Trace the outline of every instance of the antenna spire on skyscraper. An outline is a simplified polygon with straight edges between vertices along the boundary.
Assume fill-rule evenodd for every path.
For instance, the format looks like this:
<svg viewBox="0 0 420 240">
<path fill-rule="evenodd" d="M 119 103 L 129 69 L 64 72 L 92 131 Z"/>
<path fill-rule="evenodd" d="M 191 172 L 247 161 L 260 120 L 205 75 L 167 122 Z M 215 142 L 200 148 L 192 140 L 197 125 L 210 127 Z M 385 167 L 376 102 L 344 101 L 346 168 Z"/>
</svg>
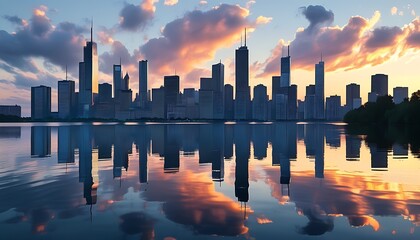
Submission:
<svg viewBox="0 0 420 240">
<path fill-rule="evenodd" d="M 290 45 L 288 45 L 288 57 L 290 57 Z"/>
<path fill-rule="evenodd" d="M 247 36 L 246 38 L 247 29 L 245 27 L 245 34 L 244 39 L 245 37 L 244 42 L 245 43 L 244 46 L 246 47 Z"/>
<path fill-rule="evenodd" d="M 67 73 L 67 63 L 66 66 L 66 82 L 68 80 Z"/>
<path fill-rule="evenodd" d="M 93 42 L 93 18 L 92 16 L 91 23 L 91 42 Z"/>
</svg>

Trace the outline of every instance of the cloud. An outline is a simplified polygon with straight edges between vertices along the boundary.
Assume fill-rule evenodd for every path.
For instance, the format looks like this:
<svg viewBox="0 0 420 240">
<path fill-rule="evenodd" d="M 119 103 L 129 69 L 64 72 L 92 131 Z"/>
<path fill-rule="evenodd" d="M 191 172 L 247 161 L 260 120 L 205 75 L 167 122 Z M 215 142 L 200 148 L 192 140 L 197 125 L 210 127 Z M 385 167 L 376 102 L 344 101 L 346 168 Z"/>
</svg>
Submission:
<svg viewBox="0 0 420 240">
<path fill-rule="evenodd" d="M 307 7 L 301 7 L 300 10 L 301 12 L 306 18 L 310 23 L 309 27 L 307 28 L 310 32 L 313 28 L 321 27 L 319 26 L 326 25 L 330 25 L 334 20 L 334 13 L 330 10 L 326 10 L 323 6 L 317 5 L 315 6 L 311 5 Z"/>
<path fill-rule="evenodd" d="M 176 5 L 178 2 L 178 0 L 165 0 L 164 3 L 164 5 L 171 6 Z"/>
<path fill-rule="evenodd" d="M 395 7 L 392 7 L 390 11 L 391 11 L 391 15 L 397 15 L 398 11 L 398 8 L 394 6 Z"/>
<path fill-rule="evenodd" d="M 185 76 L 185 77 L 182 82 L 183 82 L 183 86 L 186 88 L 191 87 L 196 87 L 196 83 L 198 83 L 201 77 L 211 77 L 212 72 L 208 69 L 196 68 L 192 70 Z"/>
<path fill-rule="evenodd" d="M 120 18 L 119 27 L 124 30 L 133 31 L 141 30 L 145 28 L 150 21 L 154 18 L 154 14 L 156 9 L 154 5 L 158 0 L 143 0 L 143 2 L 138 6 L 131 4 L 126 3 L 124 7 L 120 12 Z"/>
<path fill-rule="evenodd" d="M 16 67 L 23 71 L 35 72 L 38 71 L 31 58 L 36 57 L 40 57 L 46 61 L 63 68 L 67 65 L 71 68 L 75 68 L 82 57 L 81 47 L 84 42 L 84 38 L 81 34 L 86 31 L 84 28 L 68 22 L 61 22 L 55 27 L 45 13 L 46 7 L 41 6 L 35 9 L 27 25 L 24 24 L 13 33 L 9 33 L 0 29 L 0 59 L 11 66 Z M 20 18 L 12 18 L 17 21 Z"/>
<path fill-rule="evenodd" d="M 202 0 L 198 3 L 201 5 L 205 5 L 208 4 L 208 1 L 204 0 Z"/>
<path fill-rule="evenodd" d="M 259 24 L 267 24 L 271 22 L 272 21 L 272 17 L 259 16 L 258 18 L 257 16 L 256 23 Z"/>
<path fill-rule="evenodd" d="M 374 26 L 379 21 L 381 14 L 377 12 L 369 19 L 359 16 L 355 16 L 351 17 L 346 25 L 342 26 L 325 26 L 334 20 L 334 14 L 322 7 L 310 8 L 309 6 L 303 13 L 309 21 L 309 26 L 297 30 L 294 40 L 288 43 L 284 40 L 280 39 L 277 45 L 272 49 L 271 54 L 263 63 L 257 63 L 259 69 L 257 77 L 265 77 L 279 74 L 280 70 L 279 61 L 289 43 L 293 63 L 293 68 L 298 69 L 313 70 L 315 64 L 320 58 L 321 52 L 326 63 L 326 70 L 329 71 L 358 69 L 367 66 L 374 66 L 389 60 L 393 56 L 403 56 L 409 51 L 417 51 L 420 47 L 420 21 L 418 17 L 409 24 L 402 27 L 390 27 L 384 26 L 376 28 Z"/>
<path fill-rule="evenodd" d="M 242 32 L 245 27 L 255 27 L 256 23 L 248 20 L 249 11 L 247 9 L 234 5 L 223 4 L 208 11 L 195 10 L 187 13 L 181 18 L 179 18 L 169 23 L 163 28 L 161 37 L 151 39 L 140 48 L 141 52 L 145 58 L 149 60 L 152 72 L 161 75 L 172 73 L 175 68 L 177 72 L 186 73 L 194 69 L 197 65 L 213 59 L 217 50 L 221 48 L 228 47 L 237 42 Z"/>
<path fill-rule="evenodd" d="M 24 19 L 20 18 L 21 17 L 15 16 L 5 15 L 4 18 L 10 22 L 19 26 L 25 26 L 29 23 Z"/>
</svg>

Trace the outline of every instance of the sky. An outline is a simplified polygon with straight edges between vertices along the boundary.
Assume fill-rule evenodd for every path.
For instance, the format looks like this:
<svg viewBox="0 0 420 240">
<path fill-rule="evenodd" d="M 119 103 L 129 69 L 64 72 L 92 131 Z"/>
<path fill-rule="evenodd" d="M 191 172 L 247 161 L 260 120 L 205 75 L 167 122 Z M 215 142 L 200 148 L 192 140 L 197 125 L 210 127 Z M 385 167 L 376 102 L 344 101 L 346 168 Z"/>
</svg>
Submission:
<svg viewBox="0 0 420 240">
<path fill-rule="evenodd" d="M 134 93 L 138 93 L 138 60 L 149 60 L 149 89 L 163 85 L 163 76 L 176 73 L 181 79 L 181 88 L 199 87 L 199 77 L 211 77 L 211 65 L 221 61 L 225 66 L 225 82 L 234 85 L 234 52 L 240 45 L 244 29 L 248 28 L 247 43 L 250 53 L 250 86 L 265 84 L 271 94 L 271 76 L 280 75 L 280 59 L 289 44 L 292 61 L 292 73 L 291 82 L 298 85 L 298 97 L 303 100 L 306 86 L 314 83 L 314 65 L 319 62 L 322 53 L 326 68 L 325 83 L 325 96 L 340 94 L 345 105 L 345 86 L 350 83 L 360 84 L 362 101 L 366 101 L 370 86 L 370 76 L 379 73 L 389 74 L 389 94 L 395 86 L 408 86 L 410 93 L 420 89 L 420 1 L 409 1 L 373 0 L 367 1 L 355 0 L 350 4 L 341 1 L 225 0 L 142 0 L 112 1 L 92 0 L 86 1 L 76 0 L 72 1 L 2 0 L 0 11 L 0 104 L 17 104 L 22 106 L 22 116 L 30 116 L 30 87 L 41 85 L 52 86 L 52 110 L 57 111 L 57 81 L 65 78 L 65 70 L 67 64 L 69 77 L 78 84 L 78 62 L 83 61 L 83 47 L 90 36 L 90 25 L 93 18 L 94 32 L 94 41 L 98 43 L 99 65 L 99 83 L 112 82 L 112 64 L 118 64 L 121 58 L 124 71 L 130 74 L 130 86 Z"/>
</svg>

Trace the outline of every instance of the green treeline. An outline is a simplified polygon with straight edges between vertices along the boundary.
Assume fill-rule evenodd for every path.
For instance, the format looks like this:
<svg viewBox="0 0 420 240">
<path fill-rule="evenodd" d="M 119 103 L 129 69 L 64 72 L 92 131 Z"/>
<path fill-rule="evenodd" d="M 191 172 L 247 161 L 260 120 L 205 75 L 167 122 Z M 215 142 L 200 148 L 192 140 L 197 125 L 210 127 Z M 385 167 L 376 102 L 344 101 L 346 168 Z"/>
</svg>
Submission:
<svg viewBox="0 0 420 240">
<path fill-rule="evenodd" d="M 359 108 L 348 112 L 344 117 L 344 122 L 351 124 L 358 124 L 367 125 L 374 124 L 381 125 L 398 124 L 411 125 L 420 124 L 420 90 L 413 93 L 410 99 L 407 99 L 403 102 L 399 104 L 394 104 L 392 96 L 386 96 L 378 97 L 377 101 L 373 103 L 368 102 Z"/>
</svg>

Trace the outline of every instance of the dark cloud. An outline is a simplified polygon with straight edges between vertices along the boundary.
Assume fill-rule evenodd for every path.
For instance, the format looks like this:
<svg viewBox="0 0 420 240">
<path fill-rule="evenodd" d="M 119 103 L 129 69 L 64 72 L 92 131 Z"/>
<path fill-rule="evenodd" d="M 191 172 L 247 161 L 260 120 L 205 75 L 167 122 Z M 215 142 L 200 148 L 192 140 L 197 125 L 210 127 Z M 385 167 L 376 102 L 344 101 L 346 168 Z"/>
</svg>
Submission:
<svg viewBox="0 0 420 240">
<path fill-rule="evenodd" d="M 25 20 L 15 15 L 16 16 L 5 15 L 4 18 L 10 22 L 14 24 L 16 24 L 20 26 L 24 26 L 26 22 Z"/>
<path fill-rule="evenodd" d="M 327 25 L 331 24 L 334 20 L 334 14 L 330 9 L 329 11 L 325 9 L 325 7 L 318 5 L 312 6 L 314 5 L 311 5 L 307 7 L 301 7 L 300 10 L 301 12 L 306 18 L 310 23 L 309 27 L 306 29 L 311 30 L 316 27 L 319 27 L 323 25 Z"/>
<path fill-rule="evenodd" d="M 75 69 L 78 63 L 82 58 L 82 52 L 81 47 L 84 42 L 84 38 L 81 34 L 86 31 L 84 28 L 68 22 L 63 22 L 54 27 L 45 13 L 44 8 L 39 8 L 34 10 L 33 15 L 28 24 L 23 26 L 23 28 L 17 29 L 15 33 L 9 33 L 0 29 L 0 59 L 12 66 L 20 69 L 21 71 L 38 72 L 39 70 L 32 61 L 31 57 L 40 57 L 53 64 L 59 66 L 64 69 L 67 64 L 70 70 Z"/>
<path fill-rule="evenodd" d="M 143 0 L 143 2 L 138 6 L 131 4 L 126 3 L 124 7 L 120 12 L 120 18 L 121 18 L 119 26 L 125 30 L 134 31 L 144 29 L 145 26 L 153 19 L 155 10 L 154 4 L 156 0 Z"/>
<path fill-rule="evenodd" d="M 369 37 L 365 44 L 365 47 L 370 48 L 378 48 L 390 46 L 394 44 L 395 44 L 396 40 L 398 40 L 398 36 L 402 35 L 403 34 L 403 30 L 401 28 L 397 27 L 381 27 L 373 30 L 372 34 Z"/>
</svg>

